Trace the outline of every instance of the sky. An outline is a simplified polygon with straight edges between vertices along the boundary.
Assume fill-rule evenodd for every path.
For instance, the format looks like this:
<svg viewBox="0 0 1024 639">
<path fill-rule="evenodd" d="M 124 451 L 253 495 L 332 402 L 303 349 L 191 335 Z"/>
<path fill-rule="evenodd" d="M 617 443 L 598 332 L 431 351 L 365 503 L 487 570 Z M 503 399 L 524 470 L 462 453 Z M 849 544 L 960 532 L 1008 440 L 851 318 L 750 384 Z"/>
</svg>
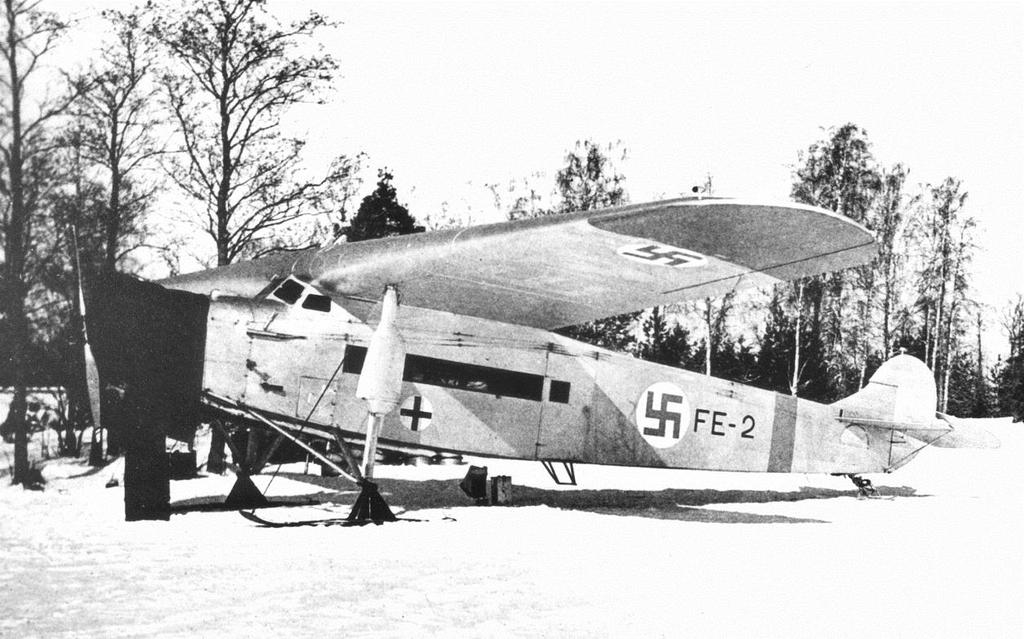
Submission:
<svg viewBox="0 0 1024 639">
<path fill-rule="evenodd" d="M 974 280 L 980 299 L 997 311 L 1024 288 L 1024 275 L 1017 245 L 1024 232 L 1024 2 L 682 2 L 672 3 L 578 2 L 346 2 L 270 0 L 271 9 L 287 18 L 313 9 L 343 23 L 323 35 L 323 46 L 340 62 L 341 74 L 325 104 L 296 110 L 285 125 L 307 139 L 310 163 L 325 163 L 338 154 L 367 153 L 371 186 L 378 167 L 391 169 L 399 196 L 419 219 L 438 214 L 445 202 L 451 211 L 486 209 L 486 183 L 503 183 L 543 172 L 536 184 L 549 189 L 567 151 L 580 139 L 621 144 L 629 153 L 620 166 L 632 202 L 682 194 L 712 175 L 716 194 L 786 201 L 799 151 L 825 136 L 822 129 L 853 122 L 866 130 L 877 159 L 886 166 L 900 161 L 909 168 L 911 186 L 958 177 L 969 194 L 966 211 L 980 221 Z M 54 9 L 76 5 L 53 1 Z"/>
</svg>

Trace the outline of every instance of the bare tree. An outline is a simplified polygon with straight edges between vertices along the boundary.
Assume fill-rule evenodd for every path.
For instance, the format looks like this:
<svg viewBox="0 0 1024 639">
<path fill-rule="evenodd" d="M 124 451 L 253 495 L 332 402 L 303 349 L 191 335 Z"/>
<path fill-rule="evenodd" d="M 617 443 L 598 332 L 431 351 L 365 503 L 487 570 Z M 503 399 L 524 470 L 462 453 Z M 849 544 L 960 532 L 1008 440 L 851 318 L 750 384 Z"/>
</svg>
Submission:
<svg viewBox="0 0 1024 639">
<path fill-rule="evenodd" d="M 337 161 L 324 178 L 298 180 L 303 141 L 284 137 L 279 127 L 282 114 L 296 104 L 314 101 L 333 79 L 337 65 L 331 57 L 318 50 L 304 55 L 301 44 L 329 23 L 313 11 L 303 19 L 283 27 L 267 13 L 265 0 L 194 0 L 185 6 L 167 6 L 158 12 L 148 32 L 174 63 L 161 78 L 171 115 L 183 145 L 169 168 L 170 177 L 186 194 L 206 205 L 203 227 L 216 244 L 218 266 L 228 264 L 243 256 L 254 257 L 268 233 L 320 209 L 322 189 L 333 181 L 347 179 L 352 165 Z"/>
<path fill-rule="evenodd" d="M 93 70 L 89 90 L 75 108 L 82 131 L 81 135 L 83 150 L 89 160 L 104 168 L 109 175 L 107 205 L 102 221 L 103 232 L 102 269 L 108 272 L 115 270 L 119 259 L 138 246 L 140 218 L 154 190 L 145 188 L 136 176 L 149 160 L 163 152 L 163 146 L 155 133 L 159 124 L 159 115 L 154 108 L 157 98 L 157 89 L 151 81 L 153 62 L 143 43 L 139 14 L 107 11 L 103 14 L 112 35 L 99 54 L 99 65 Z M 125 239 L 134 236 L 138 242 L 126 245 Z"/>
<path fill-rule="evenodd" d="M 3 178 L 0 182 L 0 195 L 3 199 L 2 224 L 4 252 L 0 288 L 0 307 L 6 320 L 8 356 L 6 366 L 14 392 L 8 415 L 8 426 L 15 434 L 15 448 L 13 482 L 25 484 L 29 481 L 27 434 L 24 418 L 26 404 L 28 325 L 26 302 L 29 289 L 27 262 L 35 241 L 34 224 L 43 190 L 38 178 L 44 175 L 42 168 L 56 143 L 50 133 L 50 123 L 65 114 L 80 92 L 78 88 L 58 97 L 45 94 L 38 100 L 28 100 L 30 80 L 42 73 L 42 64 L 68 26 L 53 14 L 39 10 L 37 2 L 30 0 L 4 0 L 0 52 L 5 66 L 0 73 L 0 155 L 3 163 Z"/>
</svg>

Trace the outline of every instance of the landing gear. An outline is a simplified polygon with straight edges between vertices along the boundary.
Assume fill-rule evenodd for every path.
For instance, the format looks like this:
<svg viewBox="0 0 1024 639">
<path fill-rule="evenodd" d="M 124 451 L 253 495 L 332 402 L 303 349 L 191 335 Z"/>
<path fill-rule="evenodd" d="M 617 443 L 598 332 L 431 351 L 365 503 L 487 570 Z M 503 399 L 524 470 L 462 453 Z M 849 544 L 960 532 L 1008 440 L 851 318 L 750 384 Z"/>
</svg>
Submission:
<svg viewBox="0 0 1024 639">
<path fill-rule="evenodd" d="M 879 496 L 877 491 L 870 480 L 855 474 L 849 474 L 847 475 L 858 489 L 858 499 L 872 498 L 876 498 Z"/>
</svg>

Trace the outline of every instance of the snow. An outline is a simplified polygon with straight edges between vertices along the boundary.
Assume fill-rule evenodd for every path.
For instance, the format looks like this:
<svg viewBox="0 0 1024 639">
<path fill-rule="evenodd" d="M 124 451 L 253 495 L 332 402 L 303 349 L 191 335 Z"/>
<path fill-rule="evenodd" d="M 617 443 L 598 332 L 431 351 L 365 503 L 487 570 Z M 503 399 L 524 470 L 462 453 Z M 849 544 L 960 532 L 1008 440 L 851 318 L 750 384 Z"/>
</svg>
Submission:
<svg viewBox="0 0 1024 639">
<path fill-rule="evenodd" d="M 555 487 L 537 463 L 475 459 L 494 475 L 512 475 L 517 507 L 475 507 L 454 487 L 467 466 L 378 467 L 383 493 L 407 521 L 382 526 L 262 528 L 231 512 L 194 512 L 173 516 L 169 522 L 123 522 L 123 488 L 104 485 L 121 471 L 117 462 L 95 473 L 79 461 L 50 461 L 45 492 L 0 486 L 0 637 L 227 636 L 586 636 L 861 637 L 867 636 L 1008 637 L 1024 635 L 1020 602 L 1024 599 L 1024 494 L 1020 470 L 1024 431 L 1019 424 L 994 427 L 1004 446 L 995 450 L 929 449 L 894 475 L 871 477 L 890 499 L 858 500 L 846 478 L 577 467 L 578 488 Z M 317 484 L 330 483 L 352 491 L 343 483 L 265 475 L 255 479 L 271 496 L 312 495 L 327 501 L 335 494 Z M 232 477 L 210 476 L 172 483 L 172 501 L 228 492 Z M 264 517 L 277 520 L 340 517 L 347 508 L 327 505 L 262 510 Z"/>
</svg>

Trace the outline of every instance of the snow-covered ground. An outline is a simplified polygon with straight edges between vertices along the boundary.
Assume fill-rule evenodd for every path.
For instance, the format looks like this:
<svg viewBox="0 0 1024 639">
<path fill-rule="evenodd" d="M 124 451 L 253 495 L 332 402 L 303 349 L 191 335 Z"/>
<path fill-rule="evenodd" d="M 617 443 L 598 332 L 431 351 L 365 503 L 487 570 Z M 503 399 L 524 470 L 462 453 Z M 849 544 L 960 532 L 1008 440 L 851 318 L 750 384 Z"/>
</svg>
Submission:
<svg viewBox="0 0 1024 639">
<path fill-rule="evenodd" d="M 403 517 L 420 519 L 381 526 L 261 528 L 232 512 L 195 512 L 173 516 L 169 522 L 123 522 L 122 488 L 104 488 L 118 464 L 94 473 L 80 463 L 50 462 L 44 492 L 0 486 L 0 636 L 288 636 L 395 636 L 1024 637 L 1024 520 L 1023 427 L 1006 425 L 996 430 L 1004 445 L 998 450 L 930 450 L 893 475 L 872 478 L 892 499 L 858 501 L 844 478 L 578 467 L 579 488 L 555 488 L 537 463 L 485 460 L 491 475 L 512 475 L 517 507 L 474 507 L 455 487 L 466 466 L 379 467 L 382 489 Z M 172 500 L 228 492 L 232 477 L 211 477 L 172 483 Z M 346 509 L 316 506 L 263 511 L 268 519 L 338 518 Z M 271 481 L 268 496 L 317 494 L 322 486 L 280 475 Z M 256 478 L 262 488 L 271 477 Z"/>
</svg>

